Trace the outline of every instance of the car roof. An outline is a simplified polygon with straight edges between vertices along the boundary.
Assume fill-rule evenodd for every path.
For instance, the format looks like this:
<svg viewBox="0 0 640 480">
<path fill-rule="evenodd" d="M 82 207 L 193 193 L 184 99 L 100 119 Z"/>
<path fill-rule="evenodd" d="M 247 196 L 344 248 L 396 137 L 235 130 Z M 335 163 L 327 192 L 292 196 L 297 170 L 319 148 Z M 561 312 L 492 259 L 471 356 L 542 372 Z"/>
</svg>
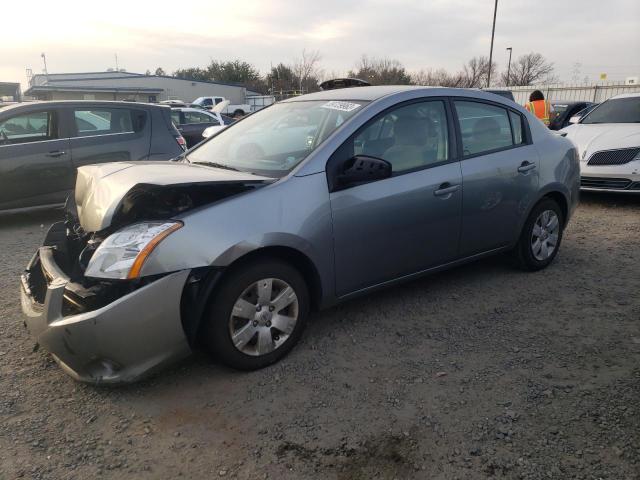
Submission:
<svg viewBox="0 0 640 480">
<path fill-rule="evenodd" d="M 573 105 L 581 103 L 591 104 L 593 102 L 585 100 L 574 101 L 576 100 L 569 101 L 557 100 L 553 100 L 549 102 L 554 105 Z"/>
<path fill-rule="evenodd" d="M 409 90 L 429 89 L 435 87 L 427 87 L 400 85 L 385 85 L 383 86 L 370 86 L 347 88 L 335 89 L 316 92 L 284 100 L 284 102 L 304 101 L 311 100 L 338 100 L 371 101 L 393 94 Z"/>
<path fill-rule="evenodd" d="M 620 94 L 612 97 L 610 99 L 632 98 L 640 97 L 640 92 L 637 92 L 635 93 Z"/>
<path fill-rule="evenodd" d="M 76 105 L 81 106 L 101 106 L 105 107 L 110 106 L 125 106 L 129 107 L 134 106 L 149 108 L 169 108 L 169 106 L 149 103 L 122 101 L 104 101 L 82 100 L 61 100 L 57 101 L 36 101 L 22 102 L 4 107 L 1 111 L 4 113 L 8 111 L 24 109 L 36 108 L 44 106 L 58 107 L 59 106 L 72 106 Z"/>
<path fill-rule="evenodd" d="M 212 113 L 206 110 L 200 108 L 186 107 L 171 107 L 172 110 L 174 110 L 186 112 L 197 112 L 212 115 Z"/>
<path fill-rule="evenodd" d="M 376 86 L 336 89 L 317 92 L 290 98 L 279 103 L 295 102 L 300 101 L 330 100 L 350 101 L 374 101 L 385 97 L 394 96 L 401 96 L 405 93 L 410 93 L 417 92 L 422 93 L 426 96 L 462 96 L 489 100 L 505 104 L 509 106 L 513 106 L 514 102 L 507 98 L 496 94 L 475 89 L 423 86 L 395 85 L 385 85 L 383 86 Z"/>
</svg>

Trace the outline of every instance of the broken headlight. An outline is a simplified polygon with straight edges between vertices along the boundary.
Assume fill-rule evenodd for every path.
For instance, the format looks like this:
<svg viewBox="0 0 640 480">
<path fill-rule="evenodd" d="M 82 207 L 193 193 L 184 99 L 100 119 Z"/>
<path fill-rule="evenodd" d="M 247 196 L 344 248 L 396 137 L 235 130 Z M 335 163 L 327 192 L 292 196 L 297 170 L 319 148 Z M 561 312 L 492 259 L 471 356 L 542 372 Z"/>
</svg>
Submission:
<svg viewBox="0 0 640 480">
<path fill-rule="evenodd" d="M 112 234 L 103 241 L 93 254 L 86 268 L 85 275 L 91 277 L 118 279 L 129 279 L 138 278 L 143 265 L 149 255 L 158 244 L 170 234 L 183 226 L 182 222 L 174 222 L 158 221 L 156 222 L 146 222 L 130 225 Z"/>
</svg>

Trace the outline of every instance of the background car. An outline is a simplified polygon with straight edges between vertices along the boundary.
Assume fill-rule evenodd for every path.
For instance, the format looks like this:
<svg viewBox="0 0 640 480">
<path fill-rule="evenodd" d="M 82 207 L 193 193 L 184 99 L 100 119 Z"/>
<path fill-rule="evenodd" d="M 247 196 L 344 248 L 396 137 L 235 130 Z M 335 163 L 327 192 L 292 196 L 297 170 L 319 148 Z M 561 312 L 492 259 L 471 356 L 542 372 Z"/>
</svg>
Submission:
<svg viewBox="0 0 640 480">
<path fill-rule="evenodd" d="M 63 204 L 74 185 L 77 167 L 89 164 L 119 161 L 146 160 L 168 160 L 184 152 L 185 142 L 171 122 L 170 107 L 128 102 L 59 101 L 22 103 L 0 109 L 0 211 L 56 205 Z"/>
<path fill-rule="evenodd" d="M 203 140 L 203 133 L 207 128 L 212 127 L 224 126 L 232 123 L 236 120 L 218 112 L 186 107 L 184 108 L 172 108 L 171 118 L 178 130 L 185 139 L 187 148 L 191 148 L 198 143 Z"/>
<path fill-rule="evenodd" d="M 497 95 L 502 96 L 500 97 L 506 98 L 514 102 L 515 104 L 515 99 L 511 90 L 505 89 L 483 89 L 483 91 Z"/>
<path fill-rule="evenodd" d="M 578 203 L 579 167 L 575 145 L 551 131 L 518 104 L 480 91 L 400 86 L 381 86 L 330 90 L 288 99 L 255 113 L 186 152 L 180 162 L 93 165 L 80 169 L 76 189 L 77 211 L 69 210 L 67 223 L 55 223 L 22 278 L 22 303 L 31 333 L 75 379 L 99 383 L 132 381 L 167 363 L 186 356 L 194 345 L 203 345 L 222 362 L 239 369 L 258 369 L 281 359 L 301 337 L 311 306 L 326 307 L 380 288 L 497 253 L 509 251 L 524 270 L 542 270 L 553 261 L 560 247 L 563 231 Z M 277 148 L 268 148 L 269 139 L 277 139 Z"/>
<path fill-rule="evenodd" d="M 581 188 L 585 190 L 618 192 L 640 194 L 640 93 L 615 96 L 600 104 L 581 119 L 579 123 L 564 128 L 561 132 L 576 144 L 579 150 L 581 161 Z"/>
<path fill-rule="evenodd" d="M 569 124 L 576 124 L 590 112 L 597 107 L 600 103 L 592 103 L 592 104 L 588 106 L 574 114 L 569 118 Z"/>
<path fill-rule="evenodd" d="M 579 112 L 593 105 L 593 102 L 583 101 L 567 101 L 555 100 L 550 102 L 553 108 L 550 117 L 549 129 L 554 130 L 559 130 L 569 125 L 570 123 L 570 119 Z"/>
</svg>

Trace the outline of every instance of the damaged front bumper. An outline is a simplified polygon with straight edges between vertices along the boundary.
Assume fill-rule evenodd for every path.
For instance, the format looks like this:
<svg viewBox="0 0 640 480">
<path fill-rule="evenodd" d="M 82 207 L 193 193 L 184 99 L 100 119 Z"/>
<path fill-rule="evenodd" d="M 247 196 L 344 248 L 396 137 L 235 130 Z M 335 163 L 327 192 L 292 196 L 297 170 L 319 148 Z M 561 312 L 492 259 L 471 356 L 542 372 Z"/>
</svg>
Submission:
<svg viewBox="0 0 640 480">
<path fill-rule="evenodd" d="M 54 255 L 55 247 L 42 246 L 34 256 L 21 279 L 21 300 L 27 327 L 40 346 L 49 351 L 62 368 L 76 380 L 99 384 L 127 383 L 138 380 L 168 364 L 188 356 L 191 352 L 181 321 L 181 298 L 190 270 L 183 270 L 160 277 L 97 308 L 86 311 L 77 308 L 77 297 L 73 291 L 73 283 L 65 273 L 56 263 Z"/>
</svg>

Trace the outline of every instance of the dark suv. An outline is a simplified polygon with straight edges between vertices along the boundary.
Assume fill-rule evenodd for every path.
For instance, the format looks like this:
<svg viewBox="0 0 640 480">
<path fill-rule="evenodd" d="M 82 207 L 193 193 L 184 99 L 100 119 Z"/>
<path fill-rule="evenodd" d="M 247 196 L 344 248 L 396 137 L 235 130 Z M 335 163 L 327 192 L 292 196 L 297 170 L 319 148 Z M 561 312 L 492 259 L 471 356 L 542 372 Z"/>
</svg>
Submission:
<svg viewBox="0 0 640 480">
<path fill-rule="evenodd" d="M 168 160 L 183 153 L 185 146 L 184 140 L 171 121 L 171 109 L 167 106 L 127 102 L 65 101 L 23 103 L 0 108 L 0 211 L 62 204 L 74 186 L 77 167 L 89 164 L 118 161 L 145 160 Z"/>
</svg>

